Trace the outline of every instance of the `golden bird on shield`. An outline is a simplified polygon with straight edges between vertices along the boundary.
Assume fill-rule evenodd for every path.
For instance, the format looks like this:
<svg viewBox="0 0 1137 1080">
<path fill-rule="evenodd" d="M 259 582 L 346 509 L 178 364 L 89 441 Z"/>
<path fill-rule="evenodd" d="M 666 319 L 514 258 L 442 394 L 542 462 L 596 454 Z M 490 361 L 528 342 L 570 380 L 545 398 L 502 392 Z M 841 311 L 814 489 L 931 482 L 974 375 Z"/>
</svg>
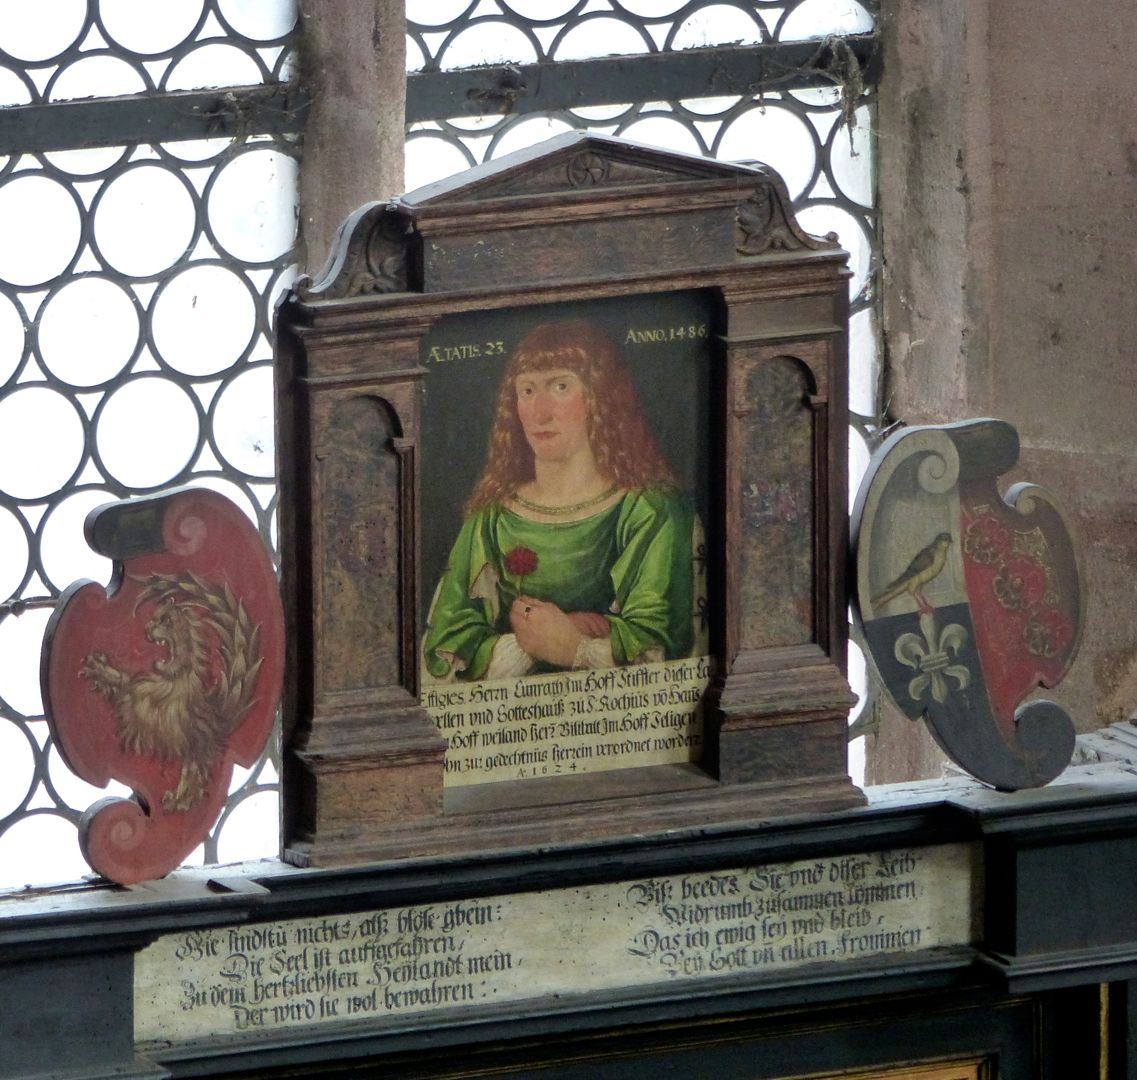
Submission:
<svg viewBox="0 0 1137 1080">
<path fill-rule="evenodd" d="M 934 610 L 923 594 L 922 589 L 939 575 L 946 564 L 948 550 L 952 542 L 951 533 L 941 532 L 914 556 L 904 571 L 897 577 L 879 594 L 872 598 L 873 607 L 879 607 L 905 593 L 910 595 L 922 613 L 926 614 Z"/>
</svg>

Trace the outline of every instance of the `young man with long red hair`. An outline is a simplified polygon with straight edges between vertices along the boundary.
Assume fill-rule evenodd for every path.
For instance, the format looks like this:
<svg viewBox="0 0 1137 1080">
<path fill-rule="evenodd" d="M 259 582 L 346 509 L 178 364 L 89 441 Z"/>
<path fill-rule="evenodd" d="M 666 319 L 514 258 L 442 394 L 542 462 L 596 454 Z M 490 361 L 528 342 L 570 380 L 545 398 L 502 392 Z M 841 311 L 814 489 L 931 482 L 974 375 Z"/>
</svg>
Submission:
<svg viewBox="0 0 1137 1080">
<path fill-rule="evenodd" d="M 632 383 L 610 338 L 588 321 L 542 323 L 520 341 L 504 372 L 489 440 L 486 466 L 466 505 L 466 518 L 433 601 L 423 645 L 427 678 L 489 679 L 564 669 L 595 668 L 684 657 L 693 653 L 696 594 L 693 541 L 697 518 L 654 440 Z"/>
</svg>

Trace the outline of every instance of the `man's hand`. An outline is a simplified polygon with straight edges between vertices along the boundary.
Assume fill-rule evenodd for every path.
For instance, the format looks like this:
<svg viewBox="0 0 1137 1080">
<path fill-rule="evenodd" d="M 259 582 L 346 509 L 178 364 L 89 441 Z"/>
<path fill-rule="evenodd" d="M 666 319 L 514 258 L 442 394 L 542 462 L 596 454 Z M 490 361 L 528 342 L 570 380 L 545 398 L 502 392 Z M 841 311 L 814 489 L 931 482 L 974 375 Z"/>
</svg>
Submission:
<svg viewBox="0 0 1137 1080">
<path fill-rule="evenodd" d="M 510 624 L 520 647 L 533 658 L 567 669 L 573 666 L 578 647 L 585 636 L 597 636 L 581 630 L 575 617 L 579 615 L 590 619 L 590 613 L 565 614 L 557 605 L 522 596 L 513 603 L 510 610 Z M 590 631 L 596 627 L 590 620 L 587 625 Z M 605 637 L 607 633 L 607 621 L 599 617 L 605 624 Z"/>
<path fill-rule="evenodd" d="M 591 638 L 606 638 L 610 636 L 611 628 L 607 618 L 598 612 L 591 612 L 582 611 L 568 613 L 568 617 L 573 623 L 576 628 L 583 636 Z"/>
</svg>

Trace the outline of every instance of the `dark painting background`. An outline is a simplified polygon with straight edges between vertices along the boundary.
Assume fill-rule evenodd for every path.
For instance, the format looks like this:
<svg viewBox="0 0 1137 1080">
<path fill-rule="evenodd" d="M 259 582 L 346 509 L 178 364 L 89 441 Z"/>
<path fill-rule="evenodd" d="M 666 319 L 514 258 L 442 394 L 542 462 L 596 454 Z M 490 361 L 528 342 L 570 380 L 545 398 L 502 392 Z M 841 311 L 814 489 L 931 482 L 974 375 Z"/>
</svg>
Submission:
<svg viewBox="0 0 1137 1080">
<path fill-rule="evenodd" d="M 421 461 L 422 565 L 419 629 L 421 635 L 433 594 L 463 519 L 462 508 L 484 466 L 487 441 L 502 373 L 519 340 L 533 327 L 549 320 L 588 318 L 612 337 L 631 376 L 658 443 L 708 528 L 710 457 L 713 447 L 710 419 L 710 394 L 717 308 L 712 293 L 693 290 L 455 315 L 439 321 L 423 340 L 421 359 L 428 372 L 423 391 Z M 663 340 L 627 341 L 630 331 L 663 333 Z M 480 355 L 454 356 L 454 351 L 476 346 Z M 441 360 L 450 349 L 452 358 Z"/>
</svg>

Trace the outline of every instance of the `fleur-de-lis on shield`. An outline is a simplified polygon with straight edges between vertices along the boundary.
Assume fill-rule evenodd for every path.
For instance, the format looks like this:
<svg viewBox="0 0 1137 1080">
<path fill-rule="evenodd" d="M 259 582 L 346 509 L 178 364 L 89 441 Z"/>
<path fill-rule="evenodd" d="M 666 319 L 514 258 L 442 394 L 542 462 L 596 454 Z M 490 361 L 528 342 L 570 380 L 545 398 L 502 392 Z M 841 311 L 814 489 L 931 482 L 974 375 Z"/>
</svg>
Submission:
<svg viewBox="0 0 1137 1080">
<path fill-rule="evenodd" d="M 894 651 L 897 660 L 919 672 L 908 684 L 908 694 L 914 700 L 919 700 L 930 688 L 932 698 L 939 704 L 945 703 L 953 688 L 949 680 L 955 680 L 960 691 L 970 686 L 971 674 L 965 665 L 952 663 L 968 640 L 968 633 L 962 625 L 952 623 L 946 626 L 938 634 L 933 612 L 921 615 L 920 622 L 923 638 L 913 633 L 902 634 L 896 640 Z"/>
</svg>

